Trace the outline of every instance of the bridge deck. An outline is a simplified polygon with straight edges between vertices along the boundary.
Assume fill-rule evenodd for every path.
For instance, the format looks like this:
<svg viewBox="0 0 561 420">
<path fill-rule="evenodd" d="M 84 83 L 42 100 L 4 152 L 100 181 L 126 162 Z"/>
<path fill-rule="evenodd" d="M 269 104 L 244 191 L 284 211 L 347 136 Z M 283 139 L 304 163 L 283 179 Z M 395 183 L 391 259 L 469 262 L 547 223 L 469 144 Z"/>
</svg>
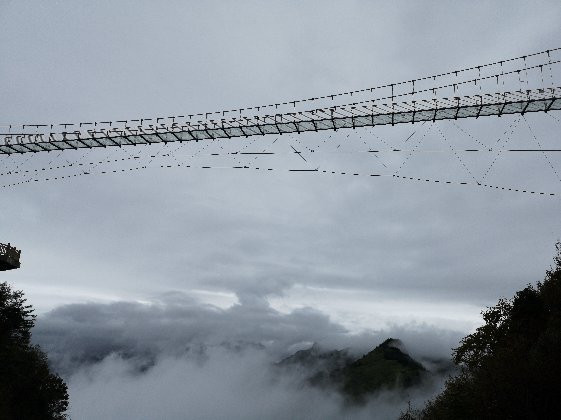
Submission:
<svg viewBox="0 0 561 420">
<path fill-rule="evenodd" d="M 6 134 L 0 134 L 0 154 L 26 153 L 73 149 L 133 145 L 167 142 L 196 141 L 243 137 L 258 135 L 300 133 L 312 131 L 333 130 L 381 125 L 411 123 L 452 119 L 469 118 L 561 110 L 561 87 L 553 88 L 458 97 L 450 99 L 446 98 L 386 104 L 377 104 L 373 101 L 307 111 L 245 118 L 179 124 L 175 123 L 167 126 L 138 126 L 133 128 L 126 126 L 103 129 L 53 133 L 26 132 Z"/>
</svg>

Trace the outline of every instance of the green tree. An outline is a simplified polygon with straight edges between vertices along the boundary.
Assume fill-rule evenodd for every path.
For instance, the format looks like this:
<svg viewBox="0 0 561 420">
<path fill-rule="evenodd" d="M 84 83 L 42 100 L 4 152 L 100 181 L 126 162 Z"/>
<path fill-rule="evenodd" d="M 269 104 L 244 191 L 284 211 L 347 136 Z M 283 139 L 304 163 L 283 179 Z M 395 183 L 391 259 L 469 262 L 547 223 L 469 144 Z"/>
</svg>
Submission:
<svg viewBox="0 0 561 420">
<path fill-rule="evenodd" d="M 459 347 L 453 350 L 453 359 L 460 369 L 460 373 L 447 381 L 443 392 L 434 399 L 428 402 L 422 410 L 409 410 L 400 417 L 404 419 L 544 419 L 561 418 L 561 241 L 556 246 L 557 254 L 554 260 L 554 267 L 547 271 L 544 281 L 527 287 L 517 293 L 511 300 L 502 299 L 494 306 L 483 312 L 484 325 L 462 340 Z"/>
<path fill-rule="evenodd" d="M 68 404 L 67 386 L 59 376 L 50 372 L 46 356 L 39 347 L 31 344 L 31 329 L 34 324 L 35 318 L 32 307 L 26 304 L 26 300 L 21 291 L 12 291 L 9 285 L 5 282 L 0 284 L 0 418 L 8 420 L 63 419 L 68 418 L 65 414 Z"/>
</svg>

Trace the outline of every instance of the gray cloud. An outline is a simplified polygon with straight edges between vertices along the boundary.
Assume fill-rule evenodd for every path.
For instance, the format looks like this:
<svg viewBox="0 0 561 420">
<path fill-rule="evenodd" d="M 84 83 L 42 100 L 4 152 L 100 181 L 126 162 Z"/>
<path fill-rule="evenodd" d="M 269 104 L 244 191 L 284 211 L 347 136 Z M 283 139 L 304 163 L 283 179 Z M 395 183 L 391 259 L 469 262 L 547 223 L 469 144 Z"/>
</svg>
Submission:
<svg viewBox="0 0 561 420">
<path fill-rule="evenodd" d="M 178 419 L 190 418 L 205 419 L 227 418 L 232 419 L 337 419 L 342 418 L 365 419 L 382 419 L 395 418 L 407 405 L 408 399 L 414 404 L 420 404 L 438 389 L 439 383 L 430 383 L 403 396 L 399 393 L 385 392 L 375 396 L 364 406 L 347 406 L 338 394 L 296 385 L 293 376 L 272 377 L 268 360 L 254 350 L 235 354 L 213 349 L 209 354 L 208 360 L 202 365 L 188 358 L 163 358 L 147 372 L 138 376 L 128 361 L 112 356 L 89 369 L 82 370 L 69 379 L 72 404 L 70 412 L 73 417 L 87 419 L 103 418 L 112 419 L 151 419 L 155 418 Z"/>
<path fill-rule="evenodd" d="M 71 416 L 78 418 L 237 418 L 241 419 L 268 418 L 385 418 L 397 415 L 409 401 L 420 403 L 439 390 L 442 379 L 438 376 L 407 392 L 389 391 L 374 395 L 365 406 L 350 406 L 336 391 L 311 388 L 303 382 L 306 372 L 279 371 L 273 364 L 288 355 L 315 342 L 325 349 L 349 348 L 352 354 L 359 355 L 368 351 L 390 336 L 402 338 L 407 348 L 416 358 L 447 359 L 451 346 L 457 343 L 460 333 L 427 326 L 398 327 L 368 334 L 351 334 L 343 327 L 330 321 L 326 315 L 311 309 L 304 309 L 282 314 L 271 308 L 264 299 L 243 300 L 226 310 L 199 302 L 178 292 L 164 295 L 148 303 L 120 302 L 109 304 L 77 304 L 60 307 L 40 317 L 33 333 L 33 340 L 48 352 L 51 363 L 68 381 L 71 398 Z"/>
<path fill-rule="evenodd" d="M 41 310 L 76 301 L 144 299 L 165 290 L 207 289 L 244 295 L 282 294 L 296 285 L 378 292 L 389 298 L 438 299 L 483 306 L 541 277 L 559 233 L 559 201 L 521 194 L 382 179 L 292 175 L 285 171 L 302 161 L 288 153 L 292 144 L 300 148 L 324 142 L 309 165 L 367 172 L 384 170 L 391 175 L 407 156 L 382 154 L 377 158 L 331 151 L 404 145 L 403 140 L 417 127 L 404 126 L 343 133 L 279 139 L 273 173 L 149 169 L 130 176 L 94 175 L 3 190 L 0 211 L 10 222 L 2 225 L 3 237 L 24 249 L 22 269 L 12 275 L 15 282 L 23 285 Z M 3 122 L 60 122 L 176 114 L 264 103 L 386 83 L 555 47 L 560 34 L 557 23 L 561 10 L 555 2 L 535 4 L 509 2 L 443 7 L 438 2 L 381 4 L 322 2 L 322 6 L 289 2 L 266 6 L 258 2 L 159 4 L 125 1 L 117 4 L 61 3 L 55 4 L 4 2 L 0 22 L 1 45 L 0 87 L 4 99 L 0 109 Z M 559 185 L 541 156 L 500 156 L 488 180 L 501 185 L 558 191 Z M 34 168 L 106 158 L 128 158 L 137 153 L 147 162 L 158 147 L 26 157 L 1 159 L 5 168 Z M 412 157 L 400 171 L 401 175 L 460 180 L 470 177 L 451 153 L 432 155 L 426 153 Z M 201 149 L 270 148 L 273 139 L 267 138 L 163 148 L 170 162 L 186 162 Z M 492 144 L 513 118 L 459 122 L 458 125 L 485 144 Z M 559 124 L 548 116 L 528 116 L 544 146 L 554 145 Z M 436 125 L 457 148 L 474 142 L 448 122 Z M 494 156 L 463 157 L 474 174 L 481 174 Z M 424 147 L 447 148 L 435 129 L 424 140 Z M 533 141 L 521 127 L 511 141 L 524 147 Z M 192 159 L 198 164 L 210 162 L 200 156 Z M 157 60 L 146 60 L 152 51 Z"/>
<path fill-rule="evenodd" d="M 109 304 L 75 304 L 62 306 L 40 317 L 33 333 L 34 341 L 47 351 L 55 368 L 63 374 L 69 374 L 82 366 L 97 362 L 112 354 L 119 354 L 126 358 L 144 359 L 148 364 L 161 356 L 174 356 L 211 347 L 260 347 L 274 359 L 280 359 L 298 347 L 316 343 L 328 349 L 350 348 L 355 354 L 368 351 L 390 336 L 397 336 L 410 346 L 413 355 L 447 358 L 451 347 L 457 343 L 461 333 L 421 325 L 395 326 L 390 329 L 357 334 L 330 320 L 327 315 L 311 308 L 301 308 L 285 314 L 271 308 L 265 298 L 240 299 L 240 303 L 225 309 L 202 303 L 179 292 L 173 292 L 159 297 L 148 303 L 126 302 L 117 302 Z"/>
</svg>

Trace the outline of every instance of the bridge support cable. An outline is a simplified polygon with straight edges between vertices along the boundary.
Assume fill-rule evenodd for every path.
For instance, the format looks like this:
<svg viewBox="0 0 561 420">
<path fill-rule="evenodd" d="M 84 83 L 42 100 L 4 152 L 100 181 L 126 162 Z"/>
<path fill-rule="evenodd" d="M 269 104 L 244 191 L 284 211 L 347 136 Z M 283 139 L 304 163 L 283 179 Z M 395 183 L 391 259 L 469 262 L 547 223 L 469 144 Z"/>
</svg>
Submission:
<svg viewBox="0 0 561 420">
<path fill-rule="evenodd" d="M 122 169 L 105 170 L 97 172 L 85 171 L 72 174 L 55 177 L 35 177 L 16 183 L 0 185 L 0 190 L 17 186 L 23 184 L 45 182 L 58 180 L 61 181 L 67 179 L 95 174 L 102 175 L 120 174 L 157 168 L 163 168 L 212 169 L 216 169 L 227 170 L 232 169 L 253 170 L 265 173 L 271 171 L 281 172 L 284 171 L 294 174 L 311 174 L 327 176 L 344 176 L 351 177 L 360 176 L 377 179 L 384 178 L 399 181 L 426 183 L 431 183 L 445 185 L 473 187 L 522 193 L 538 196 L 557 196 L 553 193 L 536 191 L 527 188 L 519 187 L 511 187 L 463 181 L 399 175 L 395 174 L 371 173 L 323 169 L 285 169 L 249 166 L 248 165 L 228 166 L 190 165 L 179 162 L 175 164 L 160 165 L 156 166 L 142 165 L 134 167 Z"/>
<path fill-rule="evenodd" d="M 559 173 L 551 161 L 547 154 L 543 151 L 542 150 L 542 154 L 545 160 L 548 164 L 552 170 L 558 180 L 561 182 L 561 177 Z M 541 144 L 533 131 L 531 126 L 523 115 L 521 116 L 524 120 L 532 137 L 538 146 L 539 149 L 543 149 L 542 145 Z"/>
</svg>

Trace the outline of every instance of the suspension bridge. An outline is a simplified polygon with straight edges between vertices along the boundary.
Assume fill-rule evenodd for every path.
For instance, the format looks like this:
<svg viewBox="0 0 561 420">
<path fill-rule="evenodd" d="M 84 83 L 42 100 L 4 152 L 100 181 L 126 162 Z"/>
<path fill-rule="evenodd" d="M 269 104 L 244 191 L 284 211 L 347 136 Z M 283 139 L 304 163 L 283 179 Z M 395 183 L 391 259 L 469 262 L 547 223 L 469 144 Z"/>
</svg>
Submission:
<svg viewBox="0 0 561 420">
<path fill-rule="evenodd" d="M 242 109 L 166 117 L 111 121 L 53 124 L 23 124 L 19 126 L 8 125 L 8 131 L 0 134 L 0 154 L 33 153 L 73 149 L 138 145 L 160 143 L 225 139 L 241 137 L 290 134 L 314 131 L 352 129 L 362 127 L 481 117 L 556 111 L 561 109 L 561 87 L 547 84 L 554 84 L 553 68 L 561 62 L 560 48 L 413 80 L 349 92 L 326 95 L 318 98 L 288 101 Z M 389 92 L 384 96 L 363 99 L 359 101 L 301 110 L 295 110 L 297 106 L 338 99 L 355 95 L 378 92 L 384 89 Z M 496 82 L 494 88 L 505 86 L 505 81 L 510 82 L 517 79 L 521 88 L 515 91 L 483 92 L 483 85 Z M 447 97 L 438 97 L 438 93 L 452 88 L 455 94 L 470 86 L 476 90 L 470 95 Z M 449 83 L 433 84 L 418 88 L 422 82 L 434 82 L 447 77 Z M 276 111 L 291 106 L 295 109 L 272 113 L 264 112 L 272 108 Z M 395 92 L 404 86 L 411 89 L 404 92 Z M 238 113 L 236 117 L 224 118 L 227 114 Z M 208 117 L 203 120 L 193 121 L 194 117 Z M 242 115 L 253 110 L 255 115 Z M 396 101 L 408 96 L 407 101 Z M 55 128 L 64 128 L 59 131 L 50 131 Z"/>
<path fill-rule="evenodd" d="M 349 91 L 248 107 L 170 116 L 150 117 L 131 119 L 81 122 L 6 124 L 0 125 L 0 156 L 42 155 L 46 152 L 55 152 L 58 156 L 72 150 L 130 148 L 128 146 L 182 144 L 222 144 L 229 139 L 254 139 L 285 135 L 295 138 L 306 133 L 358 132 L 362 128 L 389 127 L 407 124 L 419 124 L 510 116 L 523 118 L 527 113 L 554 113 L 561 110 L 561 47 L 409 80 Z M 0 173 L 0 175 L 25 175 L 71 167 L 73 163 L 53 165 L 33 170 L 24 169 L 21 161 L 16 167 Z M 523 188 L 497 187 L 486 183 L 485 178 L 496 160 L 486 170 L 480 179 L 476 178 L 459 156 L 459 152 L 450 145 L 453 152 L 470 175 L 475 185 L 526 192 Z M 242 150 L 238 142 L 239 150 L 211 154 L 239 158 L 243 154 L 262 157 L 276 153 L 265 151 L 251 152 Z M 390 175 L 394 178 L 465 185 L 469 182 L 400 176 L 399 169 Z M 561 149 L 545 149 L 540 146 L 536 149 L 505 149 L 498 152 L 541 152 L 545 154 Z M 92 167 L 107 163 L 137 159 L 138 155 L 124 158 L 93 162 L 86 165 Z M 28 178 L 1 186 L 6 187 L 39 180 Z M 323 173 L 359 175 L 354 171 L 334 171 L 322 170 Z M 464 152 L 493 151 L 481 143 L 478 149 L 465 149 Z M 407 150 L 387 147 L 388 151 L 397 152 L 420 153 L 415 149 Z M 365 152 L 382 153 L 381 147 L 368 147 Z M 70 174 L 44 178 L 46 180 L 70 178 Z M 300 151 L 290 144 L 292 151 L 307 162 Z M 250 167 L 238 163 L 230 167 L 246 169 Z M 303 135 L 300 147 L 306 147 L 306 139 Z M 548 163 L 558 176 L 551 160 L 547 158 Z M 370 172 L 369 176 L 387 176 Z M 91 173 L 85 170 L 75 176 Z M 207 164 L 200 167 L 207 169 L 213 167 Z M 319 171 L 314 167 L 304 171 Z M 173 165 L 162 163 L 161 168 Z M 265 169 L 262 164 L 254 169 Z M 127 170 L 146 168 L 139 166 Z M 156 158 L 156 154 L 151 154 L 150 159 Z M 120 172 L 116 170 L 101 173 Z"/>
</svg>

